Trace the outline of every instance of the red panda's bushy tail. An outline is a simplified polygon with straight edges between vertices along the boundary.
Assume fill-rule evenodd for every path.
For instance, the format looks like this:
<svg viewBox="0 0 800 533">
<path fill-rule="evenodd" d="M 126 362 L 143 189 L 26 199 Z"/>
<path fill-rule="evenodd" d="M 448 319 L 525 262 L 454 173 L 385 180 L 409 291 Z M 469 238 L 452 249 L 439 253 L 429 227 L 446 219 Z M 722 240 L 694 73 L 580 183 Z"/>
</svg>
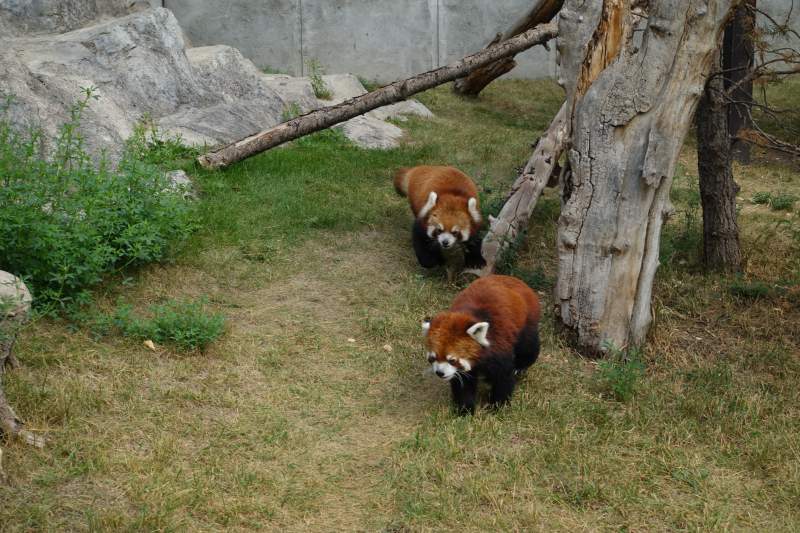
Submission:
<svg viewBox="0 0 800 533">
<path fill-rule="evenodd" d="M 401 168 L 396 171 L 393 182 L 395 189 L 400 196 L 407 196 L 408 192 L 408 176 L 409 168 Z"/>
</svg>

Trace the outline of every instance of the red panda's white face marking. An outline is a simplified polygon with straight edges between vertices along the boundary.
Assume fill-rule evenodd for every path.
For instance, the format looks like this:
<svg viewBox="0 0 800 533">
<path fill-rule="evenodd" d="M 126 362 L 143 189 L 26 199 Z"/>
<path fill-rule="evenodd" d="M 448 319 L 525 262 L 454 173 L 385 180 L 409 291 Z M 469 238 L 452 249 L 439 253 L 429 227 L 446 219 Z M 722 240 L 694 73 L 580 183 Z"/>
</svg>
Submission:
<svg viewBox="0 0 800 533">
<path fill-rule="evenodd" d="M 488 323 L 484 322 L 476 323 L 469 316 L 458 313 L 442 313 L 431 321 L 426 319 L 423 323 L 423 330 L 426 336 L 426 357 L 436 375 L 442 379 L 448 381 L 456 377 L 459 373 L 470 372 L 475 366 L 475 362 L 479 356 L 481 346 L 477 339 L 468 330 L 473 330 L 474 335 L 488 343 L 485 338 L 485 334 L 488 330 Z"/>
</svg>

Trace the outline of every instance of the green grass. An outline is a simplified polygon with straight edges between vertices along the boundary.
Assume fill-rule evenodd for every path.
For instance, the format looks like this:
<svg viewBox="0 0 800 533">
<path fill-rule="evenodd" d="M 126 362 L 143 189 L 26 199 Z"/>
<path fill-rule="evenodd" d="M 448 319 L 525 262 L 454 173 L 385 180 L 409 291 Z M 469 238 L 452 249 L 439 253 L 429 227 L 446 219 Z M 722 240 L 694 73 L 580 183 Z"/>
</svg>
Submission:
<svg viewBox="0 0 800 533">
<path fill-rule="evenodd" d="M 605 370 L 575 354 L 556 330 L 550 289 L 558 271 L 554 245 L 560 201 L 555 191 L 547 190 L 508 269 L 532 283 L 543 299 L 542 356 L 520 385 L 509 408 L 459 419 L 449 409 L 449 390 L 424 372 L 419 320 L 446 307 L 460 287 L 417 267 L 409 245 L 410 216 L 405 201 L 394 194 L 389 179 L 396 166 L 445 162 L 459 166 L 477 179 L 486 211 L 497 208 L 535 139 L 558 108 L 560 93 L 553 83 L 504 81 L 492 85 L 478 102 L 456 100 L 445 87 L 420 96 L 438 117 L 431 121 L 409 120 L 407 142 L 399 149 L 376 153 L 355 148 L 337 134 L 324 133 L 269 152 L 217 174 L 186 167 L 201 183 L 200 229 L 176 264 L 146 267 L 125 285 L 107 283 L 97 294 L 100 310 L 111 313 L 120 297 L 140 310 L 167 300 L 192 301 L 208 294 L 207 312 L 226 315 L 226 335 L 193 357 L 146 349 L 138 339 L 110 336 L 99 338 L 58 321 L 41 320 L 24 332 L 18 346 L 23 368 L 4 377 L 7 394 L 31 429 L 44 432 L 50 442 L 43 451 L 16 442 L 4 443 L 4 466 L 13 486 L 0 488 L 0 530 L 218 531 L 223 530 L 352 531 L 616 531 L 797 530 L 800 526 L 800 412 L 800 310 L 792 267 L 800 253 L 796 215 L 749 203 L 759 189 L 800 193 L 800 173 L 784 164 L 759 160 L 750 168 L 737 167 L 747 271 L 740 281 L 699 272 L 696 159 L 689 148 L 682 154 L 672 199 L 677 212 L 665 227 L 662 263 L 654 293 L 654 326 L 639 368 L 620 358 Z M 783 288 L 758 298 L 759 284 Z"/>
</svg>

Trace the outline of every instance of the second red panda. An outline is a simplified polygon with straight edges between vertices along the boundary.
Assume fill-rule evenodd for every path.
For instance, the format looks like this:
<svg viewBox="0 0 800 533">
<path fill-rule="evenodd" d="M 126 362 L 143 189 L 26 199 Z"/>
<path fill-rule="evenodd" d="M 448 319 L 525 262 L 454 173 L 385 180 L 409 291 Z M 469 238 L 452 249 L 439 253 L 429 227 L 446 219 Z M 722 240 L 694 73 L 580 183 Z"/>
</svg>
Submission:
<svg viewBox="0 0 800 533">
<path fill-rule="evenodd" d="M 457 246 L 463 246 L 465 266 L 472 268 L 482 267 L 484 263 L 481 253 L 481 245 L 478 233 L 481 226 L 482 219 L 478 202 L 478 191 L 473 181 L 465 174 L 454 167 L 442 166 L 419 166 L 415 167 L 399 169 L 395 175 L 394 182 L 395 188 L 400 195 L 408 197 L 415 220 L 412 232 L 412 242 L 418 260 L 421 266 L 429 268 L 445 264 L 445 252 Z"/>
<path fill-rule="evenodd" d="M 474 412 L 476 402 L 478 377 L 486 379 L 491 385 L 490 404 L 497 406 L 509 401 L 514 389 L 517 376 L 535 362 L 539 353 L 538 323 L 540 318 L 540 307 L 537 295 L 521 280 L 510 276 L 492 275 L 478 279 L 457 295 L 448 311 L 439 314 L 422 325 L 426 336 L 426 356 L 435 374 L 442 379 L 450 382 L 454 404 L 461 414 Z"/>
</svg>

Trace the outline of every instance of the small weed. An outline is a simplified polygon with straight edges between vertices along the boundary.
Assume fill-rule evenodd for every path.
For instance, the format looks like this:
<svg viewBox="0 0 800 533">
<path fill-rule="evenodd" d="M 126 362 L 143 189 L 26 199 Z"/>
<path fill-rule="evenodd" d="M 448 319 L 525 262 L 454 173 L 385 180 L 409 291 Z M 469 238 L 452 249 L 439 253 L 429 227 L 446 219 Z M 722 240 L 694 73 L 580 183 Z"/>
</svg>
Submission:
<svg viewBox="0 0 800 533">
<path fill-rule="evenodd" d="M 606 359 L 600 362 L 598 366 L 598 377 L 604 389 L 614 397 L 617 401 L 626 402 L 632 398 L 638 388 L 640 380 L 644 377 L 646 367 L 638 350 L 623 351 L 611 345 L 606 345 L 607 353 Z"/>
<path fill-rule="evenodd" d="M 182 302 L 171 300 L 163 304 L 151 306 L 149 312 L 150 318 L 136 317 L 130 305 L 119 305 L 111 320 L 111 324 L 121 331 L 123 335 L 153 341 L 160 344 L 171 343 L 184 350 L 203 349 L 222 335 L 224 327 L 224 316 L 219 313 L 209 313 L 206 309 L 206 301 Z"/>
<path fill-rule="evenodd" d="M 283 75 L 288 74 L 284 71 L 270 66 L 265 66 L 261 68 L 261 70 L 264 74 L 274 74 Z"/>
<path fill-rule="evenodd" d="M 302 114 L 302 110 L 297 102 L 292 102 L 283 109 L 282 116 L 282 121 L 287 122 L 301 115 Z"/>
<path fill-rule="evenodd" d="M 322 100 L 330 100 L 332 97 L 332 93 L 325 83 L 323 77 L 325 73 L 321 63 L 315 57 L 306 61 L 306 66 L 308 70 L 308 74 L 316 97 Z"/>
<path fill-rule="evenodd" d="M 782 193 L 772 195 L 769 203 L 771 208 L 774 210 L 792 210 L 798 198 L 792 194 Z"/>
<path fill-rule="evenodd" d="M 738 277 L 729 284 L 729 292 L 733 295 L 740 298 L 754 300 L 772 297 L 778 292 L 778 288 L 758 280 L 752 281 L 748 281 Z"/>
<path fill-rule="evenodd" d="M 378 82 L 373 80 L 371 81 L 364 77 L 358 75 L 358 79 L 364 88 L 369 92 L 371 92 L 383 86 Z"/>
<path fill-rule="evenodd" d="M 766 191 L 760 191 L 755 193 L 752 197 L 751 202 L 758 205 L 764 205 L 769 204 L 772 197 L 771 193 Z"/>
</svg>

